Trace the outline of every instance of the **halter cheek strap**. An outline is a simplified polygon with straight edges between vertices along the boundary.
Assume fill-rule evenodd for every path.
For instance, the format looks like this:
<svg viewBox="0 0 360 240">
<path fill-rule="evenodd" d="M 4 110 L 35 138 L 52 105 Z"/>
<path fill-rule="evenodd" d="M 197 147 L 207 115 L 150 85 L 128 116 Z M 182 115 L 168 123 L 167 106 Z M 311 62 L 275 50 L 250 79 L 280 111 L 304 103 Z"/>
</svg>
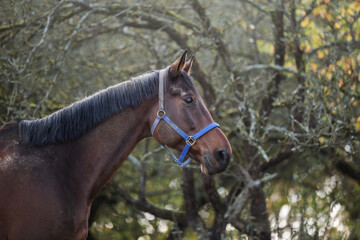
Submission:
<svg viewBox="0 0 360 240">
<path fill-rule="evenodd" d="M 157 113 L 157 116 L 152 125 L 151 130 L 152 136 L 156 128 L 162 119 L 179 134 L 186 142 L 185 146 L 178 159 L 172 152 L 171 152 L 169 148 L 162 144 L 159 144 L 167 150 L 178 164 L 183 167 L 190 163 L 191 159 L 189 158 L 184 162 L 183 162 L 190 147 L 196 143 L 196 140 L 211 130 L 216 127 L 221 127 L 218 123 L 213 122 L 192 136 L 189 136 L 183 131 L 172 121 L 168 118 L 164 109 L 164 95 L 165 75 L 168 69 L 162 69 L 159 74 L 159 109 Z"/>
</svg>

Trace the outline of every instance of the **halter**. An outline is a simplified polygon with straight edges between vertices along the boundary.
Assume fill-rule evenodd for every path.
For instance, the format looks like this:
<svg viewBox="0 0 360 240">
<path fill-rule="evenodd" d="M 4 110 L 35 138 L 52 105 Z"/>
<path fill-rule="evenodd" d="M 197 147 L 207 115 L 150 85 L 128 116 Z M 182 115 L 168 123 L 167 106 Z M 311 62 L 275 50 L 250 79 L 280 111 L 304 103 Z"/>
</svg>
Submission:
<svg viewBox="0 0 360 240">
<path fill-rule="evenodd" d="M 195 144 L 197 139 L 198 139 L 206 133 L 216 127 L 221 127 L 218 123 L 213 122 L 193 135 L 194 136 L 189 136 L 183 131 L 172 121 L 168 118 L 164 109 L 164 95 L 165 75 L 168 68 L 167 68 L 160 71 L 159 76 L 159 109 L 157 113 L 157 116 L 152 125 L 151 130 L 152 136 L 156 128 L 161 120 L 163 120 L 179 134 L 186 142 L 185 146 L 178 159 L 169 149 L 166 145 L 160 144 L 160 145 L 167 150 L 178 164 L 183 167 L 190 163 L 191 159 L 189 158 L 183 163 L 185 157 L 191 146 Z"/>
</svg>

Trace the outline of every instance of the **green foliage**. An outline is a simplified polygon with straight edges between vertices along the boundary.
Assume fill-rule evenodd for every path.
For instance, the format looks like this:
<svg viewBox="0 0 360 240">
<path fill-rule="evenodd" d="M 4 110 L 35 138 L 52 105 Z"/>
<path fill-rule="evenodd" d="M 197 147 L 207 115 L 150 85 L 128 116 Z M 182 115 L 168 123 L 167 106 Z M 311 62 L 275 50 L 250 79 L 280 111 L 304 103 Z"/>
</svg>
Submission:
<svg viewBox="0 0 360 240">
<path fill-rule="evenodd" d="M 222 239 L 237 239 L 245 236 L 255 240 L 261 230 L 260 226 L 269 226 L 273 238 L 286 239 L 357 239 L 360 235 L 359 209 L 360 183 L 350 173 L 339 168 L 337 162 L 343 161 L 359 168 L 360 160 L 359 150 L 360 118 L 360 1 L 332 1 L 328 0 L 284 1 L 245 0 L 239 1 L 195 1 L 171 3 L 165 1 L 137 2 L 128 0 L 116 2 L 90 1 L 61 1 L 54 3 L 42 1 L 0 1 L 0 122 L 4 123 L 19 118 L 33 119 L 45 116 L 94 92 L 150 70 L 165 67 L 175 59 L 183 47 L 196 54 L 197 65 L 193 70 L 193 77 L 207 104 L 231 142 L 233 150 L 233 160 L 228 170 L 215 178 L 215 188 L 225 212 L 232 206 L 246 187 L 254 188 L 238 166 L 243 166 L 253 180 L 262 180 L 261 190 L 266 198 L 252 195 L 233 220 L 228 219 L 221 235 Z M 209 196 L 210 191 L 203 186 L 198 164 L 189 165 L 194 170 L 195 208 L 208 233 L 172 219 L 162 219 L 154 213 L 145 213 L 139 206 L 127 202 L 114 186 L 119 186 L 134 199 L 146 198 L 146 202 L 177 214 L 185 212 L 184 204 L 186 196 L 181 187 L 185 177 L 181 169 L 151 140 L 144 140 L 134 151 L 96 201 L 99 205 L 90 228 L 91 238 L 96 239 L 199 239 L 209 233 L 219 210 Z M 262 202 L 267 212 L 258 214 Z"/>
</svg>

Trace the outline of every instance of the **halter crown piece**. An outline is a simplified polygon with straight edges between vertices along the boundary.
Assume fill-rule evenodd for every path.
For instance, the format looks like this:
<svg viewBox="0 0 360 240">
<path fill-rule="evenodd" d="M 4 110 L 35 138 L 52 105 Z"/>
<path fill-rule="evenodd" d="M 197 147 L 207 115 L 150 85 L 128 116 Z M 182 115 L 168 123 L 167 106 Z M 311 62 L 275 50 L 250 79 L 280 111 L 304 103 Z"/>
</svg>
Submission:
<svg viewBox="0 0 360 240">
<path fill-rule="evenodd" d="M 221 127 L 218 123 L 213 122 L 193 135 L 194 136 L 189 136 L 183 131 L 172 121 L 170 119 L 166 114 L 164 107 L 164 98 L 165 76 L 169 68 L 163 69 L 159 71 L 159 109 L 157 113 L 157 116 L 152 125 L 151 130 L 152 136 L 156 128 L 161 120 L 163 120 L 173 128 L 186 142 L 184 149 L 181 153 L 178 159 L 164 144 L 159 144 L 166 149 L 171 155 L 178 164 L 183 167 L 190 163 L 191 159 L 192 158 L 188 158 L 185 162 L 183 162 L 185 157 L 191 146 L 195 144 L 197 139 L 198 139 L 206 133 L 216 127 Z"/>
</svg>

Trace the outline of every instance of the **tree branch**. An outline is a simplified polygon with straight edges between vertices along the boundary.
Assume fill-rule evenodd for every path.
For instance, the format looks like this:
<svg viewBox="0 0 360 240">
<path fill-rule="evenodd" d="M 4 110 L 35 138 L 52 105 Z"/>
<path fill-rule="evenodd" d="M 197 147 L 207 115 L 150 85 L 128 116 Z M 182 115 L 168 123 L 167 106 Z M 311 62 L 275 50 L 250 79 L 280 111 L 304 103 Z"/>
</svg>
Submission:
<svg viewBox="0 0 360 240">
<path fill-rule="evenodd" d="M 182 189 L 185 208 L 187 225 L 190 226 L 193 230 L 197 232 L 199 236 L 206 236 L 207 232 L 206 227 L 204 223 L 199 215 L 197 211 L 197 207 L 195 194 L 194 183 L 193 169 L 189 168 L 184 168 L 183 171 L 183 175 L 182 179 L 181 188 Z"/>
<path fill-rule="evenodd" d="M 273 167 L 277 165 L 286 160 L 292 156 L 294 152 L 290 150 L 286 150 L 286 151 L 279 153 L 275 158 L 271 158 L 268 162 L 263 163 L 261 166 L 261 171 L 264 172 L 268 170 L 268 169 Z"/>
<path fill-rule="evenodd" d="M 356 164 L 347 162 L 343 160 L 338 160 L 335 165 L 337 170 L 344 174 L 346 176 L 356 181 L 357 181 L 358 184 L 360 184 L 360 167 L 357 165 Z"/>
<path fill-rule="evenodd" d="M 179 223 L 180 222 L 184 222 L 186 217 L 185 213 L 181 212 L 168 210 L 160 208 L 150 203 L 145 200 L 137 199 L 133 198 L 127 191 L 113 182 L 109 182 L 114 190 L 115 190 L 119 197 L 125 200 L 126 204 L 130 205 L 137 209 L 141 211 L 148 212 L 159 218 L 160 218 L 172 221 Z"/>
<path fill-rule="evenodd" d="M 354 41 L 343 41 L 327 43 L 312 50 L 304 54 L 311 56 L 315 54 L 317 54 L 318 51 L 334 47 L 344 51 L 348 49 L 359 49 L 360 47 L 360 41 L 352 40 Z"/>
<path fill-rule="evenodd" d="M 251 0 L 241 0 L 239 1 L 247 3 L 251 5 L 261 12 L 268 14 L 270 13 L 269 10 L 268 10 L 261 5 Z"/>
<path fill-rule="evenodd" d="M 226 211 L 226 207 L 224 203 L 218 193 L 216 189 L 214 178 L 209 176 L 203 175 L 203 185 L 209 197 L 211 203 L 215 211 L 215 218 L 213 222 L 212 229 L 212 239 L 221 239 L 221 237 L 224 233 L 225 231 L 226 223 L 227 223 L 224 217 L 225 211 Z"/>
<path fill-rule="evenodd" d="M 239 217 L 241 212 L 245 207 L 247 203 L 251 196 L 251 189 L 257 187 L 261 185 L 261 181 L 258 180 L 254 181 L 247 170 L 244 169 L 241 165 L 237 164 L 236 165 L 237 171 L 240 177 L 239 182 L 242 182 L 244 185 L 241 192 L 236 196 L 233 197 L 233 199 L 230 199 L 231 204 L 228 207 L 225 214 L 225 218 L 231 223 L 232 221 L 236 221 L 238 217 Z"/>
<path fill-rule="evenodd" d="M 52 8 L 47 17 L 47 22 L 43 31 L 43 32 L 42 36 L 40 40 L 32 49 L 28 55 L 28 56 L 24 64 L 23 68 L 19 70 L 19 72 L 20 74 L 24 72 L 31 59 L 32 56 L 37 49 L 39 47 L 44 43 L 46 35 L 48 31 L 51 20 L 51 18 L 55 11 L 65 0 L 61 0 L 54 8 Z"/>
<path fill-rule="evenodd" d="M 285 62 L 285 58 L 286 48 L 284 30 L 284 14 L 283 10 L 284 8 L 284 1 L 280 0 L 277 4 L 276 9 L 272 12 L 271 16 L 273 24 L 273 34 L 275 38 L 274 41 L 274 63 L 275 65 L 283 67 Z M 275 73 L 268 87 L 267 88 L 268 92 L 267 96 L 262 99 L 262 103 L 260 112 L 263 116 L 267 116 L 271 113 L 272 109 L 272 104 L 279 91 L 279 87 L 281 82 L 285 77 L 278 69 L 273 72 Z"/>
<path fill-rule="evenodd" d="M 306 76 L 305 73 L 301 72 L 298 71 L 292 68 L 282 66 L 278 65 L 257 64 L 256 64 L 252 65 L 249 65 L 241 69 L 241 74 L 245 74 L 248 72 L 256 70 L 272 70 L 282 72 L 286 72 L 305 77 Z"/>
<path fill-rule="evenodd" d="M 172 27 L 166 23 L 154 18 L 150 16 L 147 16 L 142 19 L 147 21 L 140 24 L 138 21 L 130 20 L 125 23 L 125 25 L 130 27 L 150 29 L 157 30 L 161 30 L 168 34 L 168 36 L 176 42 L 181 48 L 186 49 L 191 49 L 187 42 L 187 38 L 181 34 Z M 205 72 L 201 69 L 200 65 L 195 61 L 192 68 L 192 74 L 195 78 L 200 84 L 203 90 L 204 98 L 207 103 L 211 104 L 215 102 L 215 92 L 212 86 L 209 82 L 208 77 Z"/>
<path fill-rule="evenodd" d="M 225 43 L 223 41 L 223 35 L 215 28 L 211 25 L 211 22 L 207 15 L 205 10 L 200 4 L 197 0 L 191 0 L 191 4 L 194 9 L 197 13 L 202 21 L 205 32 L 210 34 L 214 40 L 216 47 L 217 50 L 223 61 L 225 65 L 225 66 L 229 72 L 234 73 L 235 77 L 235 79 L 238 75 L 234 67 L 235 65 L 232 60 L 228 50 Z"/>
</svg>

